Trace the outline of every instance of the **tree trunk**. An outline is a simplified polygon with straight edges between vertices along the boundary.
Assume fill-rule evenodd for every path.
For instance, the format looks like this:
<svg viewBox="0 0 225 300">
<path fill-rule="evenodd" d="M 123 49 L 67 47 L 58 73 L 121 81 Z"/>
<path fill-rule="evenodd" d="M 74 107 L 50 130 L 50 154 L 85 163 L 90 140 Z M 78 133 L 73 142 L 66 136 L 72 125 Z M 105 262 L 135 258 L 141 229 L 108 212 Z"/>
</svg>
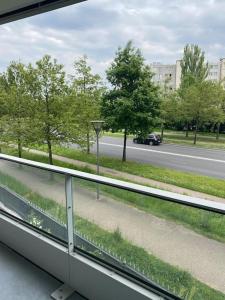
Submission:
<svg viewBox="0 0 225 300">
<path fill-rule="evenodd" d="M 126 150 L 127 136 L 127 131 L 125 128 L 124 135 L 124 141 L 123 150 L 123 154 L 122 161 L 125 162 L 126 162 Z"/>
<path fill-rule="evenodd" d="M 21 140 L 22 139 L 18 138 L 18 154 L 19 158 L 22 158 L 22 149 Z"/>
<path fill-rule="evenodd" d="M 87 137 L 87 154 L 90 154 L 90 135 L 88 130 Z"/>
<path fill-rule="evenodd" d="M 187 123 L 186 126 L 186 138 L 188 138 L 189 134 L 189 123 Z"/>
<path fill-rule="evenodd" d="M 219 140 L 220 129 L 220 125 L 222 124 L 218 123 L 217 125 L 217 129 L 216 140 Z"/>
<path fill-rule="evenodd" d="M 164 124 L 162 124 L 161 127 L 161 140 L 163 143 L 164 133 Z"/>
<path fill-rule="evenodd" d="M 196 123 L 196 126 L 194 136 L 194 145 L 196 145 L 197 139 L 198 123 L 197 125 Z"/>
<path fill-rule="evenodd" d="M 48 138 L 47 142 L 48 148 L 49 160 L 49 164 L 52 165 L 53 165 L 52 149 L 52 147 L 51 142 Z"/>
</svg>

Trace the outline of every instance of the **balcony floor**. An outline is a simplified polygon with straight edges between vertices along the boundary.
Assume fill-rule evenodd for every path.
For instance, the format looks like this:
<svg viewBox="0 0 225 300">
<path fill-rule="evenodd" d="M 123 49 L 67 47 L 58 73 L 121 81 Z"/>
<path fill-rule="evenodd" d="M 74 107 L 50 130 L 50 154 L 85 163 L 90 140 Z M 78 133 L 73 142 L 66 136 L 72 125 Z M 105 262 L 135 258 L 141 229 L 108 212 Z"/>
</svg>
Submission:
<svg viewBox="0 0 225 300">
<path fill-rule="evenodd" d="M 53 291 L 54 291 L 62 285 L 62 283 L 47 273 L 37 267 L 4 245 L 0 241 L 0 288 L 1 294 L 0 298 L 10 300 L 47 300 L 52 299 L 50 296 Z M 74 293 L 68 300 L 83 300 L 85 299 Z"/>
</svg>

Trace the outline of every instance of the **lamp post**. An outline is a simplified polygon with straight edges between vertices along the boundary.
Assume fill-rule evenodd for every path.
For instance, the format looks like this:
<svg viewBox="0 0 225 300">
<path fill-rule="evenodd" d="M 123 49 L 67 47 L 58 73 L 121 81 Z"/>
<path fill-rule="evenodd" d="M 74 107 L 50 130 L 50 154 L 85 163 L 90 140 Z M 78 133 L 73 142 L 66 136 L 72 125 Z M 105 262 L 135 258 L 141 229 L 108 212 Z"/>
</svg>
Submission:
<svg viewBox="0 0 225 300">
<path fill-rule="evenodd" d="M 97 175 L 99 175 L 99 135 L 102 129 L 104 122 L 105 121 L 98 120 L 94 120 L 96 121 L 91 121 L 91 123 L 95 131 L 97 139 Z M 97 184 L 97 200 L 99 200 L 99 184 Z"/>
</svg>

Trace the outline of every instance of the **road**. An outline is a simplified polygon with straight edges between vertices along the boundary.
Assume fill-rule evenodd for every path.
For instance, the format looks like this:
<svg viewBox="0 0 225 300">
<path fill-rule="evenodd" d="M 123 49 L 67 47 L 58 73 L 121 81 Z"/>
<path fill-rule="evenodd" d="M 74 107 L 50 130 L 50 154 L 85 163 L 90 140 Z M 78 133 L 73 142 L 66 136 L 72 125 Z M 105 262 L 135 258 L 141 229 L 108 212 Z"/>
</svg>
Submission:
<svg viewBox="0 0 225 300">
<path fill-rule="evenodd" d="M 196 147 L 171 144 L 165 144 L 158 146 L 138 145 L 133 143 L 131 139 L 128 139 L 127 146 L 127 159 L 133 161 L 149 164 L 162 167 L 170 168 L 182 171 L 191 172 L 199 174 L 218 178 L 225 179 L 225 150 L 215 150 Z M 102 155 L 122 158 L 123 143 L 123 139 L 118 137 L 102 137 L 100 141 L 100 151 Z M 92 148 L 92 152 L 96 152 L 96 147 L 95 144 Z"/>
</svg>

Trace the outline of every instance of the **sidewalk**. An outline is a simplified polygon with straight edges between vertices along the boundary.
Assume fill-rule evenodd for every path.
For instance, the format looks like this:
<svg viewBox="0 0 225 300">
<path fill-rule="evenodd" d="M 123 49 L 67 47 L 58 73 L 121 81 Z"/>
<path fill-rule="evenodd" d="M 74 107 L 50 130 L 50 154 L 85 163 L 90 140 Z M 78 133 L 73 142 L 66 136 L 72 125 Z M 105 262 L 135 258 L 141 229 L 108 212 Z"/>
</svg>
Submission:
<svg viewBox="0 0 225 300">
<path fill-rule="evenodd" d="M 127 173 L 104 167 L 100 167 L 101 175 L 106 176 L 110 176 L 116 178 L 133 182 L 138 184 L 145 185 L 163 190 L 194 197 L 201 198 L 206 200 L 210 200 L 212 201 L 225 203 L 225 199 L 211 195 L 195 191 L 169 184 L 150 179 L 139 176 L 134 175 Z M 85 162 L 80 161 L 57 155 L 53 154 L 53 159 L 71 164 L 75 166 L 83 167 L 87 167 L 93 170 L 96 170 L 96 165 Z M 47 152 L 31 149 L 24 148 L 29 152 L 47 157 L 48 156 Z"/>
</svg>

